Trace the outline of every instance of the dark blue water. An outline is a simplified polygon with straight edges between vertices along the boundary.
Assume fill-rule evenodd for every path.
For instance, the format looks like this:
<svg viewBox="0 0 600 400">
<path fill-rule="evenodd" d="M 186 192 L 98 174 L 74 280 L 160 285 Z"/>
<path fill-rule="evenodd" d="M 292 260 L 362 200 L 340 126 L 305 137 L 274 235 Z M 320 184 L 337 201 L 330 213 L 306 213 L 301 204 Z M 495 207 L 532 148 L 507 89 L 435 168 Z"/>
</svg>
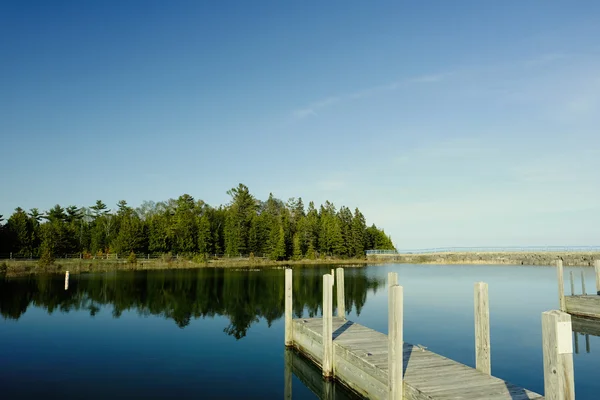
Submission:
<svg viewBox="0 0 600 400">
<path fill-rule="evenodd" d="M 64 276 L 39 276 L 0 280 L 0 397 L 4 399 L 48 397 L 99 399 L 106 398 L 280 398 L 284 396 L 286 374 L 283 327 L 283 269 L 256 271 L 224 269 L 198 270 L 106 273 L 71 276 L 69 289 L 64 291 Z M 404 337 L 407 342 L 425 345 L 431 350 L 474 367 L 473 284 L 480 280 L 489 283 L 491 326 L 492 374 L 539 393 L 543 393 L 541 330 L 541 312 L 559 307 L 555 269 L 543 267 L 386 265 L 346 269 L 346 305 L 350 319 L 385 333 L 387 329 L 387 271 L 397 271 L 405 292 Z M 600 368 L 600 337 L 589 336 L 590 353 L 586 352 L 586 340 L 582 335 L 579 339 L 579 354 L 574 354 L 577 399 L 596 399 L 600 388 L 597 372 Z M 320 315 L 322 275 L 331 267 L 294 269 L 294 311 L 297 316 Z M 307 364 L 292 375 L 293 399 L 317 398 L 306 377 L 319 379 L 319 372 Z M 586 269 L 587 288 L 594 288 L 593 270 Z M 349 397 L 341 388 L 335 387 L 337 398 Z"/>
</svg>

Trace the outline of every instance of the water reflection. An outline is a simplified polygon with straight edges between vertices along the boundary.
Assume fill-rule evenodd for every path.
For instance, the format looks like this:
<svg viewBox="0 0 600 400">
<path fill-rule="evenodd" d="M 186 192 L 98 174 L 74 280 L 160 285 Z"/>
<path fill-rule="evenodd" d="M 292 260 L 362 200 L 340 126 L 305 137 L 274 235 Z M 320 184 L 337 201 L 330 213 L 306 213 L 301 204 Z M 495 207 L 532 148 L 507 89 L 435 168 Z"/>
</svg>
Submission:
<svg viewBox="0 0 600 400">
<path fill-rule="evenodd" d="M 19 319 L 31 305 L 44 309 L 50 314 L 54 312 L 86 311 L 93 317 L 106 306 L 112 306 L 112 316 L 118 319 L 125 310 L 132 310 L 141 315 L 161 316 L 174 321 L 182 329 L 190 324 L 191 319 L 219 316 L 226 316 L 230 322 L 223 332 L 238 339 L 243 338 L 250 326 L 263 318 L 269 325 L 284 315 L 284 283 L 283 270 L 265 270 L 195 269 L 191 270 L 149 271 L 128 271 L 83 275 L 71 275 L 68 290 L 62 290 L 64 277 L 56 275 L 39 275 L 22 278 L 0 280 L 0 314 L 6 319 Z M 293 305 L 296 316 L 315 316 L 321 314 L 322 290 L 322 277 L 329 269 L 312 267 L 308 268 L 294 268 L 294 292 Z M 346 270 L 345 295 L 346 310 L 354 309 L 358 316 L 367 299 L 367 291 L 376 289 L 385 283 L 382 277 L 367 276 L 362 268 Z"/>
<path fill-rule="evenodd" d="M 596 319 L 586 318 L 582 317 L 572 316 L 572 329 L 574 333 L 574 342 L 575 354 L 579 354 L 580 350 L 579 340 L 582 336 L 585 341 L 585 349 L 586 353 L 591 353 L 590 342 L 590 335 L 600 337 L 600 321 Z"/>
</svg>

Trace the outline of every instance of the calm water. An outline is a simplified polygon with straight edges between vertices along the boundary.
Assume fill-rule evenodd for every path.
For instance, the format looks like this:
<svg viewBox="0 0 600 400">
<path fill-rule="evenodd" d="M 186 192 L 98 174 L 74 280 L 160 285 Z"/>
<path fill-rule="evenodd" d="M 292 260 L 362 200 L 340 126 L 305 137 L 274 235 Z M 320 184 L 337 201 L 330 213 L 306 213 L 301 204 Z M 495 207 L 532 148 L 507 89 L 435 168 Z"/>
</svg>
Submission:
<svg viewBox="0 0 600 400">
<path fill-rule="evenodd" d="M 313 399 L 317 397 L 311 390 L 319 392 L 320 372 L 294 355 L 283 351 L 283 270 L 248 271 L 225 269 L 106 273 L 71 276 L 68 290 L 64 291 L 64 276 L 45 276 L 0 280 L 0 395 L 1 399 L 48 397 L 97 399 L 112 398 L 283 398 L 287 359 L 293 363 L 292 387 L 294 399 Z M 386 265 L 347 269 L 345 275 L 348 318 L 382 332 L 387 333 L 387 271 L 396 271 L 405 290 L 404 339 L 474 367 L 473 282 L 482 281 L 489 283 L 491 324 L 492 374 L 543 394 L 541 331 L 541 312 L 558 307 L 555 269 L 542 267 Z M 596 399 L 600 389 L 600 337 L 589 336 L 590 353 L 586 353 L 586 338 L 579 336 L 579 354 L 574 354 L 576 395 L 579 400 Z M 294 309 L 297 316 L 320 315 L 322 277 L 331 267 L 317 268 L 294 269 Z M 585 269 L 588 291 L 594 287 L 593 269 Z M 349 397 L 340 387 L 332 387 L 338 399 Z"/>
</svg>

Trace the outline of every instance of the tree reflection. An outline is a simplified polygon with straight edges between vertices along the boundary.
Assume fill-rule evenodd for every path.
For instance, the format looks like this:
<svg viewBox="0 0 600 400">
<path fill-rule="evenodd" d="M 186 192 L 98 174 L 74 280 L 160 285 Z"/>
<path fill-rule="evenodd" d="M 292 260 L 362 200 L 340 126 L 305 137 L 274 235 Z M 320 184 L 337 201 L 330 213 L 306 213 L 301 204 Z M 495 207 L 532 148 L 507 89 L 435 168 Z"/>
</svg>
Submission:
<svg viewBox="0 0 600 400">
<path fill-rule="evenodd" d="M 101 311 L 103 306 L 112 306 L 112 316 L 117 319 L 126 311 L 133 311 L 143 316 L 158 316 L 172 320 L 181 328 L 188 326 L 193 319 L 226 316 L 230 323 L 223 329 L 225 333 L 238 339 L 243 338 L 250 327 L 261 319 L 265 320 L 269 326 L 284 315 L 284 270 L 265 270 L 261 271 L 222 269 L 195 269 L 190 270 L 138 271 L 125 271 L 83 275 L 71 275 L 68 290 L 64 291 L 64 280 L 62 276 L 41 275 L 12 279 L 0 279 L 0 314 L 6 319 L 19 319 L 31 305 L 44 309 L 50 314 L 54 312 L 87 311 L 92 317 Z M 294 288 L 293 307 L 296 317 L 321 315 L 322 310 L 322 274 L 330 271 L 325 269 L 295 267 L 294 272 Z M 346 269 L 345 280 L 345 305 L 348 312 L 354 308 L 359 315 L 366 300 L 368 290 L 375 290 L 384 283 L 382 279 L 367 276 L 364 269 Z"/>
</svg>

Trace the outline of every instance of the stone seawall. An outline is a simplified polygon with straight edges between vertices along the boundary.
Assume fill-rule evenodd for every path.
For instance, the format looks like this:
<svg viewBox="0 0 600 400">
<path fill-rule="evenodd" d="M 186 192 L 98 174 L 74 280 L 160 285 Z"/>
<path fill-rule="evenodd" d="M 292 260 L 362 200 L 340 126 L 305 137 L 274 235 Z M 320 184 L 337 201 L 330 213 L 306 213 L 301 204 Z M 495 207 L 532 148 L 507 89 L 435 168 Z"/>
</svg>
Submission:
<svg viewBox="0 0 600 400">
<path fill-rule="evenodd" d="M 524 252 L 483 252 L 479 253 L 469 252 L 460 253 L 455 253 L 406 254 L 388 255 L 371 255 L 367 256 L 368 260 L 372 260 L 379 263 L 387 261 L 395 263 L 422 264 L 476 264 L 487 265 L 492 264 L 515 265 L 530 265 L 551 266 L 555 265 L 556 260 L 563 259 L 563 266 L 594 266 L 594 260 L 600 260 L 600 252 L 573 252 L 569 253 L 553 252 L 538 252 L 534 253 Z"/>
</svg>

